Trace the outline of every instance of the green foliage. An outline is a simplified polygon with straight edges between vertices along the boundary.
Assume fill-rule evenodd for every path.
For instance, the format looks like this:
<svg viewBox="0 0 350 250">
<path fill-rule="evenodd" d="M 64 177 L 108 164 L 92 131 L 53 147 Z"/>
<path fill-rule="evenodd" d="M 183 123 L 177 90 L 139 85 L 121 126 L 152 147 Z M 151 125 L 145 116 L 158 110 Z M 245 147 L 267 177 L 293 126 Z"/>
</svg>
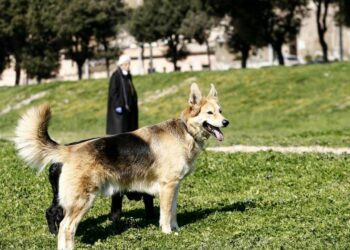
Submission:
<svg viewBox="0 0 350 250">
<path fill-rule="evenodd" d="M 267 40 L 272 46 L 276 53 L 280 65 L 284 65 L 284 59 L 282 51 L 282 45 L 287 42 L 293 40 L 299 32 L 301 27 L 302 19 L 307 15 L 308 11 L 308 0 L 282 0 L 284 1 L 276 0 L 271 0 L 271 5 L 268 12 L 266 13 L 265 18 L 266 18 L 265 25 L 266 30 L 265 33 Z"/>
<path fill-rule="evenodd" d="M 97 58 L 105 58 L 106 62 L 107 74 L 109 75 L 110 66 L 109 60 L 117 57 L 120 53 L 120 49 L 116 46 L 111 47 L 110 43 L 116 36 L 118 32 L 120 27 L 125 21 L 127 15 L 122 0 L 104 0 L 102 1 L 98 1 L 98 9 L 96 18 L 96 22 L 94 25 L 94 37 L 99 44 L 102 45 L 103 49 L 99 48 L 96 49 L 94 57 Z"/>
<path fill-rule="evenodd" d="M 1 74 L 9 64 L 10 60 L 9 59 L 9 52 L 7 40 L 5 36 L 5 35 L 0 33 L 0 76 Z"/>
<path fill-rule="evenodd" d="M 148 0 L 143 2 L 145 3 L 139 7 L 132 12 L 131 18 L 128 23 L 128 27 L 131 34 L 140 43 L 150 43 L 155 41 L 159 39 L 160 35 L 157 28 L 158 16 L 158 1 L 150 1 Z"/>
<path fill-rule="evenodd" d="M 6 58 L 10 53 L 15 59 L 15 63 L 16 77 L 15 84 L 18 85 L 19 84 L 20 76 L 21 65 L 23 57 L 24 51 L 27 45 L 26 39 L 28 35 L 28 32 L 26 24 L 26 15 L 29 4 L 29 0 L 0 0 L 0 29 L 3 34 L 3 39 L 6 39 L 6 44 L 2 44 L 6 49 L 1 54 L 5 55 L 5 61 L 1 58 L 2 64 L 2 68 L 7 64 L 3 63 L 6 62 Z"/>
<path fill-rule="evenodd" d="M 190 39 L 194 39 L 200 44 L 206 43 L 208 40 L 210 33 L 212 27 L 216 24 L 213 19 L 209 18 L 211 17 L 206 13 L 202 11 L 189 11 L 187 14 L 186 18 L 184 19 L 180 28 L 180 32 L 186 37 Z"/>
<path fill-rule="evenodd" d="M 178 70 L 177 65 L 177 61 L 184 58 L 189 54 L 183 41 L 180 36 L 181 35 L 180 31 L 182 23 L 188 12 L 190 8 L 190 2 L 186 0 L 182 0 L 174 2 L 170 0 L 164 0 L 160 1 L 158 21 L 159 27 L 160 38 L 167 40 L 168 45 L 168 49 L 164 55 L 173 63 L 175 72 Z"/>
<path fill-rule="evenodd" d="M 36 78 L 39 83 L 44 79 L 50 78 L 54 75 L 54 71 L 57 71 L 59 67 L 59 56 L 60 44 L 54 28 L 54 21 L 59 11 L 56 0 L 50 0 L 43 2 L 39 0 L 30 0 L 26 18 L 26 25 L 28 30 L 29 36 L 27 39 L 27 47 L 24 49 L 22 65 L 30 78 Z"/>
<path fill-rule="evenodd" d="M 341 156 L 312 154 L 283 154 L 270 152 L 251 154 L 217 154 L 204 152 L 198 159 L 194 173 L 185 179 L 180 189 L 178 204 L 178 221 L 181 228 L 178 234 L 165 235 L 159 230 L 158 219 L 146 221 L 142 202 L 129 201 L 125 198 L 123 208 L 123 215 L 121 221 L 114 225 L 109 221 L 107 215 L 110 210 L 110 198 L 98 197 L 89 213 L 84 217 L 77 230 L 76 245 L 77 249 L 247 249 L 346 249 L 350 247 L 349 242 L 350 232 L 348 224 L 350 219 L 349 208 L 350 200 L 349 169 L 350 159 L 346 154 Z M 0 216 L 5 219 L 0 221 L 0 249 L 55 249 L 58 239 L 49 233 L 46 225 L 45 212 L 51 201 L 51 192 L 46 171 L 37 177 L 17 156 L 12 143 L 0 141 L 0 197 Z M 154 204 L 159 208 L 158 197 Z"/>
<path fill-rule="evenodd" d="M 161 39 L 166 41 L 168 46 L 165 56 L 173 63 L 175 72 L 177 69 L 177 61 L 184 58 L 188 55 L 183 39 L 179 36 L 181 35 L 180 30 L 182 22 L 190 8 L 190 2 L 186 0 L 175 1 L 167 0 L 145 0 L 143 6 L 139 7 L 139 9 L 135 11 L 129 24 L 131 32 L 140 43 L 149 42 Z"/>
<path fill-rule="evenodd" d="M 115 36 L 118 26 L 125 18 L 125 14 L 123 10 L 123 5 L 121 1 L 113 1 L 109 0 L 99 1 L 93 1 L 77 0 L 73 1 L 65 0 L 59 0 L 61 10 L 57 16 L 55 26 L 59 36 L 62 40 L 65 51 L 65 55 L 76 63 L 78 67 L 78 75 L 80 80 L 82 77 L 82 67 L 86 60 L 93 57 L 96 46 L 99 42 L 104 47 L 105 55 L 109 60 L 110 56 L 108 52 L 109 48 L 109 39 Z M 92 40 L 96 39 L 97 43 Z"/>
<path fill-rule="evenodd" d="M 230 23 L 231 27 L 228 30 L 229 37 L 228 41 L 228 45 L 232 52 L 236 53 L 239 52 L 241 53 L 241 60 L 242 68 L 245 68 L 247 63 L 248 58 L 251 47 L 262 47 L 268 44 L 264 31 L 263 22 L 265 15 L 266 10 L 270 7 L 267 2 L 258 0 L 251 1 L 232 1 L 232 8 L 228 10 L 230 18 Z"/>
<path fill-rule="evenodd" d="M 209 16 L 206 12 L 193 6 L 191 10 L 187 14 L 185 18 L 182 22 L 180 29 L 180 33 L 184 35 L 188 40 L 194 39 L 200 44 L 205 44 L 207 48 L 207 52 L 209 69 L 211 68 L 210 55 L 209 37 L 213 27 L 219 23 L 219 19 L 213 16 Z"/>
<path fill-rule="evenodd" d="M 338 6 L 338 10 L 335 17 L 339 24 L 340 23 L 348 27 L 350 27 L 350 1 L 346 0 L 336 0 L 335 2 Z"/>
<path fill-rule="evenodd" d="M 299 32 L 301 24 L 301 20 L 307 15 L 308 9 L 307 7 L 309 0 L 285 0 L 281 1 L 277 0 L 260 0 L 246 1 L 236 0 L 232 1 L 224 0 L 217 1 L 207 0 L 203 0 L 205 6 L 208 12 L 218 16 L 229 15 L 231 19 L 231 24 L 233 27 L 233 31 L 231 34 L 231 47 L 235 50 L 239 50 L 243 53 L 247 53 L 247 48 L 253 45 L 258 46 L 263 46 L 271 44 L 277 55 L 280 66 L 284 64 L 284 60 L 282 50 L 282 45 L 294 39 Z M 243 60 L 246 57 L 242 56 Z"/>
</svg>

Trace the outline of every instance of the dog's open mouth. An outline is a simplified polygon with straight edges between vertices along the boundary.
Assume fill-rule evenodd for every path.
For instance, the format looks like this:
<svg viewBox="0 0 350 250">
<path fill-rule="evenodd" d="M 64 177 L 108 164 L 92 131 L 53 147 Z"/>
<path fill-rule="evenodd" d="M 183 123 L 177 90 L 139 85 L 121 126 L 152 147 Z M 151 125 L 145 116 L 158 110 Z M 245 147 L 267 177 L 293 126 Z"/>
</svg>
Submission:
<svg viewBox="0 0 350 250">
<path fill-rule="evenodd" d="M 218 140 L 223 142 L 224 136 L 220 129 L 219 128 L 212 125 L 205 121 L 203 124 L 203 127 Z"/>
</svg>

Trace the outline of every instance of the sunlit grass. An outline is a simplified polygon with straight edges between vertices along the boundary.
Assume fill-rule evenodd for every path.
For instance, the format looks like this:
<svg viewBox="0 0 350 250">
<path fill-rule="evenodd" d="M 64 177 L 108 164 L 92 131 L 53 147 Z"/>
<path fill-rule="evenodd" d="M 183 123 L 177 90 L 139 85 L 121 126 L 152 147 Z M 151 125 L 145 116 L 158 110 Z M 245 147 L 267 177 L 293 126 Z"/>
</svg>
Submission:
<svg viewBox="0 0 350 250">
<path fill-rule="evenodd" d="M 350 75 L 350 63 L 339 63 L 337 64 L 314 65 L 295 67 L 278 67 L 259 69 L 158 74 L 134 77 L 135 86 L 138 91 L 139 99 L 144 102 L 140 107 L 140 125 L 143 126 L 159 122 L 179 115 L 187 103 L 188 98 L 190 81 L 197 81 L 205 94 L 209 91 L 209 83 L 215 83 L 217 87 L 224 114 L 231 122 L 229 127 L 224 129 L 225 137 L 224 145 L 238 144 L 271 145 L 315 145 L 346 146 L 350 145 Z M 0 88 L 0 113 L 6 106 L 12 106 L 36 93 L 45 91 L 48 93 L 44 97 L 20 108 L 0 116 L 0 136 L 12 136 L 18 116 L 31 106 L 46 102 L 51 103 L 53 110 L 53 121 L 50 131 L 58 140 L 66 142 L 83 138 L 103 135 L 105 131 L 108 81 L 104 79 L 74 82 L 53 83 L 33 86 L 14 88 Z M 156 100 L 145 102 L 155 91 L 166 89 L 173 86 L 179 86 L 174 93 L 167 95 Z M 211 144 L 219 144 L 212 140 Z"/>
<path fill-rule="evenodd" d="M 178 219 L 181 229 L 178 235 L 164 235 L 158 227 L 158 219 L 148 221 L 144 219 L 143 203 L 124 200 L 124 211 L 122 219 L 118 224 L 114 225 L 108 220 L 107 215 L 110 209 L 110 198 L 98 197 L 93 207 L 80 224 L 77 232 L 76 249 L 252 249 L 256 248 L 271 249 L 348 249 L 350 233 L 350 168 L 350 157 L 345 155 L 336 156 L 332 155 L 306 154 L 302 155 L 273 153 L 269 152 L 249 154 L 203 153 L 198 160 L 196 172 L 183 181 L 180 191 L 178 206 Z M 19 160 L 11 143 L 0 141 L 0 217 L 0 249 L 56 249 L 56 237 L 48 233 L 44 212 L 51 202 L 51 193 L 46 171 L 38 177 Z M 158 197 L 155 202 L 159 208 Z"/>
</svg>

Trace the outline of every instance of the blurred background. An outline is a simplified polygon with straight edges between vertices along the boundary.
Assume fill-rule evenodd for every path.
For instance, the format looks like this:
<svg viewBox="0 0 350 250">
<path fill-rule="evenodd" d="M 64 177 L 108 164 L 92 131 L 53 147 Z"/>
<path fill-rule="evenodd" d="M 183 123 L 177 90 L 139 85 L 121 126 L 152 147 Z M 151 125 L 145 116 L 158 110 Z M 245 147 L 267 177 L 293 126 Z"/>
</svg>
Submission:
<svg viewBox="0 0 350 250">
<path fill-rule="evenodd" d="M 0 86 L 33 84 L 50 81 L 107 78 L 115 68 L 115 61 L 122 52 L 132 57 L 131 74 L 140 75 L 158 72 L 216 70 L 224 70 L 243 67 L 256 68 L 277 65 L 294 65 L 349 60 L 350 53 L 350 1 L 340 0 L 197 0 L 190 1 L 150 0 L 45 0 L 0 0 Z"/>
</svg>

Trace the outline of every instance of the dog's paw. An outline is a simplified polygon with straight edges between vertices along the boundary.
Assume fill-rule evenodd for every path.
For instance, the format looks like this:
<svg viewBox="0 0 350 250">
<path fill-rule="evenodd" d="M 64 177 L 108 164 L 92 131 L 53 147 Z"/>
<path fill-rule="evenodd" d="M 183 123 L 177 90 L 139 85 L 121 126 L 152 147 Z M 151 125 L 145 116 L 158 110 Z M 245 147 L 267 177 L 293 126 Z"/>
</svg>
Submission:
<svg viewBox="0 0 350 250">
<path fill-rule="evenodd" d="M 179 226 L 178 226 L 177 222 L 173 223 L 172 222 L 171 229 L 173 231 L 178 231 L 179 230 Z"/>
<path fill-rule="evenodd" d="M 116 213 L 111 213 L 109 217 L 110 220 L 114 223 L 118 222 L 119 220 L 120 222 L 121 216 L 121 212 L 114 212 Z"/>
<path fill-rule="evenodd" d="M 163 233 L 168 234 L 172 233 L 172 230 L 170 226 L 161 226 L 161 230 Z"/>
</svg>

